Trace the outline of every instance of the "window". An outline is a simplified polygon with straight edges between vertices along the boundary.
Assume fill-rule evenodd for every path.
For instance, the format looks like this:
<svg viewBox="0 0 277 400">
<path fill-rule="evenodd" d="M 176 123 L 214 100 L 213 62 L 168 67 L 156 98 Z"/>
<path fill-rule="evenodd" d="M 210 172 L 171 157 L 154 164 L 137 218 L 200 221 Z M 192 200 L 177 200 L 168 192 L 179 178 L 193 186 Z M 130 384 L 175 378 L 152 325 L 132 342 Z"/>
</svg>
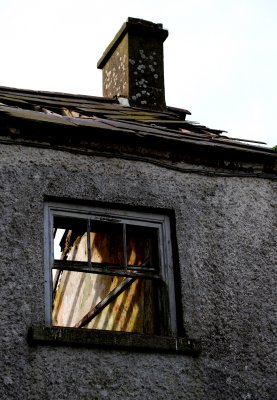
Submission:
<svg viewBox="0 0 277 400">
<path fill-rule="evenodd" d="M 176 316 L 174 282 L 170 230 L 170 221 L 167 215 L 119 210 L 48 202 L 45 206 L 45 223 L 46 229 L 45 248 L 46 314 L 46 322 L 48 326 L 53 326 L 128 332 L 151 335 L 176 336 Z"/>
</svg>

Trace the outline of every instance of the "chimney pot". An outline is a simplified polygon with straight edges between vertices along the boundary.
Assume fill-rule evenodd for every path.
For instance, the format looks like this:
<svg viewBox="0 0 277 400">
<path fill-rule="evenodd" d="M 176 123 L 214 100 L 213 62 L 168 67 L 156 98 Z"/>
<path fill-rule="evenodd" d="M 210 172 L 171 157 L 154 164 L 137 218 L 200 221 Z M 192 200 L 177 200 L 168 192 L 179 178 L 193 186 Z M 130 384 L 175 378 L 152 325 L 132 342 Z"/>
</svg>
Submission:
<svg viewBox="0 0 277 400">
<path fill-rule="evenodd" d="M 98 68 L 103 70 L 103 95 L 106 97 L 124 97 L 128 99 L 130 105 L 134 107 L 147 108 L 157 110 L 163 110 L 166 108 L 164 86 L 163 45 L 163 43 L 168 35 L 168 31 L 163 29 L 163 25 L 154 23 L 140 19 L 128 18 L 127 22 L 123 24 L 121 28 L 102 56 L 97 65 Z"/>
</svg>

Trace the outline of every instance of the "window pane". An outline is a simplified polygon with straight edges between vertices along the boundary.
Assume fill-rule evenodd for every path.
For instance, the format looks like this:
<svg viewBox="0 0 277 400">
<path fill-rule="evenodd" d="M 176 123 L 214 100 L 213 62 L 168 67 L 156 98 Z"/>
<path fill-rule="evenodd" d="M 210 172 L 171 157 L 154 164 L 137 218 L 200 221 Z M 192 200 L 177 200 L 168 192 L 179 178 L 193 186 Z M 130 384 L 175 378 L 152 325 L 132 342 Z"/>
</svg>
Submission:
<svg viewBox="0 0 277 400">
<path fill-rule="evenodd" d="M 159 264 L 158 255 L 158 233 L 157 229 L 138 226 L 126 225 L 127 249 L 127 261 L 129 266 L 134 265 L 144 267 L 158 268 Z"/>
<path fill-rule="evenodd" d="M 68 271 L 63 271 L 59 283 L 54 300 L 52 317 L 53 325 L 61 326 L 74 327 L 86 316 L 83 327 L 90 329 L 100 329 L 151 334 L 157 333 L 157 296 L 155 282 L 148 280 L 124 278 L 115 276 L 111 276 Z M 101 302 L 105 305 L 101 308 L 101 312 L 95 315 L 95 307 L 97 308 Z M 119 286 L 124 290 L 118 296 L 112 295 Z"/>
<path fill-rule="evenodd" d="M 94 221 L 91 221 L 90 245 L 91 247 L 91 261 L 93 262 L 107 264 L 117 264 L 124 265 L 124 257 L 123 234 L 123 225 L 114 223 Z"/>
<path fill-rule="evenodd" d="M 54 219 L 54 259 L 77 261 L 88 261 L 87 248 L 87 220 L 84 219 L 56 217 Z"/>
</svg>

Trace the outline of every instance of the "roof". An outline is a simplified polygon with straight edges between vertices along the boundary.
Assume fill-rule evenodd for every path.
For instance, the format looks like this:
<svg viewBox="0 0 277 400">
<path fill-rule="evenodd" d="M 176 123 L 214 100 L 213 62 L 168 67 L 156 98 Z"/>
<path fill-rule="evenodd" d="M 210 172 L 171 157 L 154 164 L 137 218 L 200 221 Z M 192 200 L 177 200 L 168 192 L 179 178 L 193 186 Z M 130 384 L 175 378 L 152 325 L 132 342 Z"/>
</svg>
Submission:
<svg viewBox="0 0 277 400">
<path fill-rule="evenodd" d="M 0 121 L 10 119 L 22 121 L 30 121 L 63 126 L 94 128 L 114 131 L 131 132 L 141 135 L 152 135 L 164 138 L 170 138 L 182 142 L 187 141 L 191 143 L 206 145 L 212 144 L 224 147 L 232 147 L 241 150 L 272 154 L 273 150 L 265 147 L 249 144 L 250 140 L 228 138 L 223 130 L 212 129 L 186 119 L 190 112 L 184 109 L 168 107 L 162 112 L 130 107 L 127 99 L 123 98 L 112 99 L 108 98 L 50 92 L 25 90 L 5 87 L 0 87 Z M 252 142 L 262 144 L 262 142 Z"/>
</svg>

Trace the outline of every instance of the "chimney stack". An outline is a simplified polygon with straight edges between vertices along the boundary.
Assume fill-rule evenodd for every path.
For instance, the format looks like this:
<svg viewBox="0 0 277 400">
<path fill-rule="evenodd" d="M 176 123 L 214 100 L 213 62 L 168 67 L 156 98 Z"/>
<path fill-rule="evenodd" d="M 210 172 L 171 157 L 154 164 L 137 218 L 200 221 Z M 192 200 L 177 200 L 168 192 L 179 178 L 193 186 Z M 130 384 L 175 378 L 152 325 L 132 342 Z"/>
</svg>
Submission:
<svg viewBox="0 0 277 400">
<path fill-rule="evenodd" d="M 128 98 L 130 106 L 163 111 L 166 107 L 165 99 L 164 82 L 163 49 L 163 43 L 168 35 L 168 31 L 163 29 L 162 24 L 157 24 L 140 19 L 128 18 L 104 53 L 97 65 L 98 68 L 103 70 L 103 96 L 113 98 L 114 96 Z"/>
</svg>

